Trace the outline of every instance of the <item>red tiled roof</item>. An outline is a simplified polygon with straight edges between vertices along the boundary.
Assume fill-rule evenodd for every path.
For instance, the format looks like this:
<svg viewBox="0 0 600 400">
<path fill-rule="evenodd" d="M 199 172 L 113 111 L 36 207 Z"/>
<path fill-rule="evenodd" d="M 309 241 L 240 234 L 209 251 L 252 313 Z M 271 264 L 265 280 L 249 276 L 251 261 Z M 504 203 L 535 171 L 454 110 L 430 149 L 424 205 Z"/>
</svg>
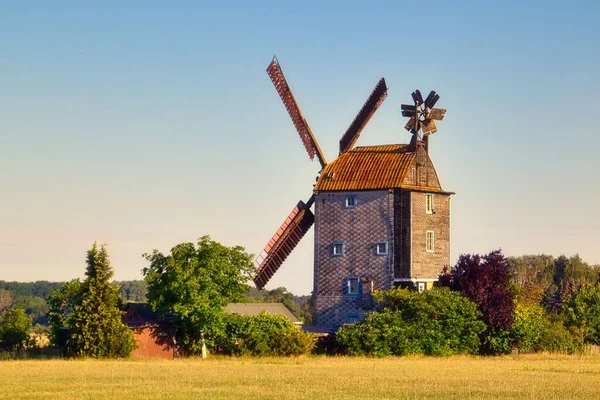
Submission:
<svg viewBox="0 0 600 400">
<path fill-rule="evenodd" d="M 375 190 L 380 189 L 398 188 L 403 186 L 402 184 L 415 158 L 415 153 L 409 151 L 408 145 L 402 144 L 370 146 L 357 147 L 343 154 L 324 168 L 315 186 L 315 191 Z"/>
</svg>

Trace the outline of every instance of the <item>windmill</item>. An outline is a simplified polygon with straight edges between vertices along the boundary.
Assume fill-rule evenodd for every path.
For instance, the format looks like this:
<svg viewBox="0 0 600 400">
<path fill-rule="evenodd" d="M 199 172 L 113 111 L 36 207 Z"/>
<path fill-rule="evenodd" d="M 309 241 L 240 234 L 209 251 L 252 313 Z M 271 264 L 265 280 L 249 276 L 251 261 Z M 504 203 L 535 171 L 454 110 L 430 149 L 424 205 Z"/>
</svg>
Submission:
<svg viewBox="0 0 600 400">
<path fill-rule="evenodd" d="M 310 209 L 315 198 L 313 193 L 306 202 L 300 200 L 255 260 L 257 267 L 257 272 L 253 278 L 255 284 L 260 290 L 264 287 L 315 222 L 315 217 Z M 326 167 L 327 162 L 319 145 L 311 129 L 303 115 L 288 84 L 278 60 L 275 56 L 268 67 L 267 72 L 287 110 L 311 160 L 317 157 L 322 169 Z M 339 142 L 339 154 L 341 155 L 352 149 L 366 125 L 387 96 L 387 88 L 385 80 L 381 78 Z"/>
<path fill-rule="evenodd" d="M 264 287 L 311 227 L 315 226 L 314 251 L 313 324 L 320 328 L 337 326 L 362 319 L 373 307 L 372 292 L 399 286 L 420 290 L 431 288 L 441 272 L 450 264 L 450 200 L 454 193 L 443 190 L 433 163 L 428 153 L 429 136 L 437 131 L 436 122 L 443 119 L 446 111 L 435 107 L 440 97 L 433 90 L 424 100 L 419 90 L 412 92 L 413 104 L 401 106 L 402 115 L 409 118 L 406 128 L 412 135 L 411 143 L 367 146 L 354 146 L 362 131 L 387 96 L 386 80 L 381 78 L 339 142 L 339 156 L 328 164 L 285 79 L 280 63 L 274 58 L 266 69 L 290 116 L 311 159 L 318 158 L 321 169 L 308 200 L 299 201 L 256 259 L 257 271 L 252 279 L 259 290 Z"/>
</svg>

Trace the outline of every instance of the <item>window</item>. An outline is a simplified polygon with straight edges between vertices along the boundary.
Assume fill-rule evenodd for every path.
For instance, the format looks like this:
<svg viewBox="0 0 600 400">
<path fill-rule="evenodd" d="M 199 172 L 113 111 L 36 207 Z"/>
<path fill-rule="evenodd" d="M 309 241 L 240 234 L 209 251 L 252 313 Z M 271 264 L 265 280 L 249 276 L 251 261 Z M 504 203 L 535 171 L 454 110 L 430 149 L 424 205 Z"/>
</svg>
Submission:
<svg viewBox="0 0 600 400">
<path fill-rule="evenodd" d="M 331 252 L 332 256 L 339 257 L 343 256 L 344 254 L 344 243 L 342 242 L 333 242 L 331 246 Z"/>
<path fill-rule="evenodd" d="M 347 281 L 347 294 L 350 295 L 358 295 L 359 293 L 359 279 L 357 278 L 348 278 Z"/>
<path fill-rule="evenodd" d="M 376 243 L 376 254 L 379 255 L 388 255 L 388 242 L 384 241 L 382 241 Z"/>
<path fill-rule="evenodd" d="M 355 195 L 348 195 L 346 196 L 345 197 L 345 208 L 355 208 L 357 204 L 357 196 Z"/>
<path fill-rule="evenodd" d="M 350 324 L 355 323 L 359 321 L 359 319 L 358 315 L 354 314 L 351 314 L 346 317 L 346 322 Z"/>
<path fill-rule="evenodd" d="M 434 213 L 433 194 L 427 194 L 425 195 L 426 205 L 426 214 L 432 214 Z"/>
<path fill-rule="evenodd" d="M 426 283 L 424 282 L 418 282 L 417 285 L 418 288 L 418 292 L 424 292 L 426 289 Z"/>
<path fill-rule="evenodd" d="M 434 252 L 434 231 L 426 231 L 426 252 Z"/>
</svg>

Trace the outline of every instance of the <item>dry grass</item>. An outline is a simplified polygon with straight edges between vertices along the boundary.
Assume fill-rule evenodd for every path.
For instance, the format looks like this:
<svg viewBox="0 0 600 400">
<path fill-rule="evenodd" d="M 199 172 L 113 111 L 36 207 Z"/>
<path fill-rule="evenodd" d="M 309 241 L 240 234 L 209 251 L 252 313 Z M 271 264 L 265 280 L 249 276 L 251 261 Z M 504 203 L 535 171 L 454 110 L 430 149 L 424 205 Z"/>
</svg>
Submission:
<svg viewBox="0 0 600 400">
<path fill-rule="evenodd" d="M 178 399 L 189 398 L 224 399 L 260 399 L 277 398 L 300 399 L 390 399 L 405 398 L 468 399 L 491 398 L 562 399 L 566 398 L 589 399 L 600 397 L 600 356 L 527 355 L 488 358 L 476 357 L 367 359 L 363 358 L 242 359 L 177 360 L 173 361 L 151 360 L 99 361 L 94 360 L 6 361 L 0 362 L 0 398 L 34 399 L 47 398 L 74 399 L 99 398 L 131 399 L 146 398 Z"/>
</svg>

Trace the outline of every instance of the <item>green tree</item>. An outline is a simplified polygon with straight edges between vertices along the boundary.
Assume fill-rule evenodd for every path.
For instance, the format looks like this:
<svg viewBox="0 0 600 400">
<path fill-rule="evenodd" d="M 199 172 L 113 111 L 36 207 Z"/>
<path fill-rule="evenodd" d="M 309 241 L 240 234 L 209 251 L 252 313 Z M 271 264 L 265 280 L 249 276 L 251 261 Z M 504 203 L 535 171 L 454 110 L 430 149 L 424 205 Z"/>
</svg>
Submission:
<svg viewBox="0 0 600 400">
<path fill-rule="evenodd" d="M 196 246 L 192 243 L 181 243 L 172 248 L 170 254 L 165 255 L 155 249 L 152 254 L 144 254 L 150 265 L 142 270 L 148 286 L 148 300 L 153 310 L 163 316 L 168 315 L 173 316 L 178 327 L 179 341 L 182 353 L 197 354 L 201 349 L 201 332 L 205 332 L 211 341 L 211 333 L 220 325 L 223 307 L 231 302 L 243 301 L 248 288 L 248 276 L 253 270 L 252 256 L 239 246 L 227 247 L 205 236 L 200 238 Z"/>
<path fill-rule="evenodd" d="M 138 302 L 145 303 L 147 300 L 146 293 L 147 295 L 147 283 L 143 280 L 134 280 L 130 281 L 115 281 L 114 283 L 119 286 L 119 292 L 121 299 L 125 302 Z"/>
<path fill-rule="evenodd" d="M 68 331 L 63 328 L 69 328 L 72 324 L 69 319 L 76 306 L 81 303 L 82 289 L 82 283 L 78 278 L 68 282 L 58 289 L 51 293 L 47 301 L 49 308 L 47 315 L 50 326 L 50 339 L 53 344 L 59 346 L 65 346 L 66 344 Z"/>
<path fill-rule="evenodd" d="M 15 299 L 15 305 L 16 305 L 24 309 L 26 314 L 30 316 L 34 323 L 40 323 L 44 324 L 47 323 L 46 315 L 49 310 L 48 304 L 46 299 L 42 297 L 38 296 L 23 296 Z"/>
<path fill-rule="evenodd" d="M 565 305 L 566 326 L 578 328 L 582 331 L 584 342 L 600 345 L 600 285 L 595 285 L 586 285 L 572 295 Z"/>
<path fill-rule="evenodd" d="M 120 308 L 118 288 L 110 282 L 113 272 L 105 246 L 98 248 L 95 242 L 92 249 L 88 251 L 87 258 L 86 278 L 81 285 L 81 290 L 73 310 L 66 318 L 67 324 L 70 330 L 69 351 L 78 356 L 98 357 L 124 357 L 129 356 L 136 345 L 131 331 L 121 320 L 123 313 Z"/>
<path fill-rule="evenodd" d="M 0 347 L 10 350 L 21 350 L 27 343 L 32 326 L 32 321 L 30 317 L 26 315 L 24 310 L 19 307 L 14 307 L 0 313 Z"/>
</svg>

